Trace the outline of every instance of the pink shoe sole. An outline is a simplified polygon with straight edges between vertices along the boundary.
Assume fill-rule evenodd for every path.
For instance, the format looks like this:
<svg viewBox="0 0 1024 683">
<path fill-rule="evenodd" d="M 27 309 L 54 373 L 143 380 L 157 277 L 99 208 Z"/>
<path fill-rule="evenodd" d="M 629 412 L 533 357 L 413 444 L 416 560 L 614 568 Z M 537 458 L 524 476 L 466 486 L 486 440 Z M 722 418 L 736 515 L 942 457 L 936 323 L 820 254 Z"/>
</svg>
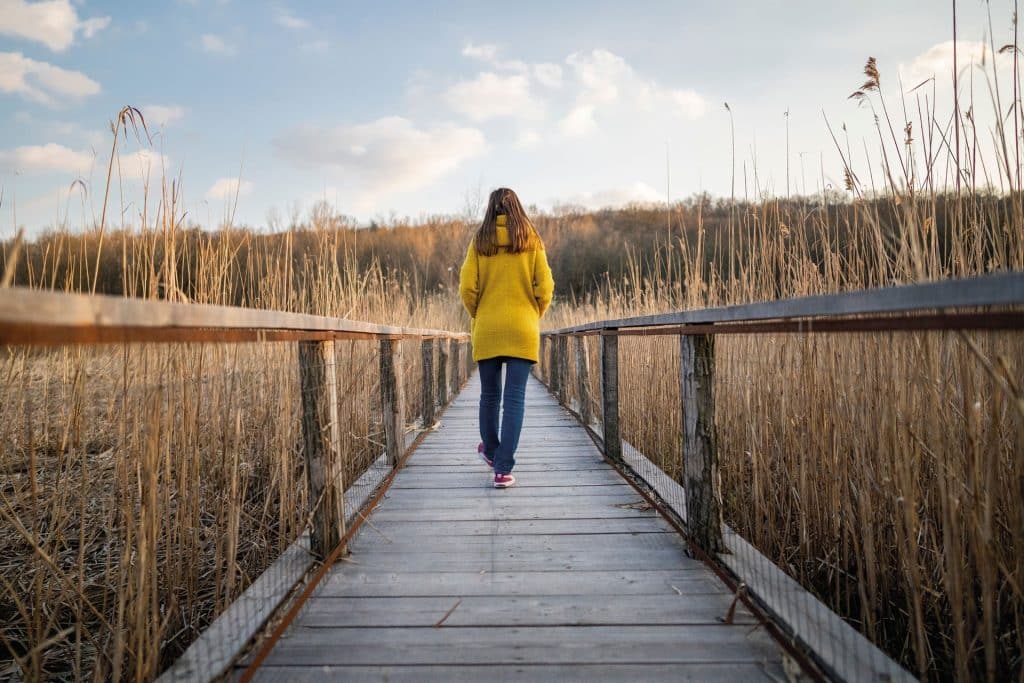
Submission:
<svg viewBox="0 0 1024 683">
<path fill-rule="evenodd" d="M 480 457 L 487 465 L 489 467 L 493 468 L 493 460 L 487 457 L 486 453 L 484 451 L 483 443 L 481 442 L 478 446 L 477 452 Z"/>
</svg>

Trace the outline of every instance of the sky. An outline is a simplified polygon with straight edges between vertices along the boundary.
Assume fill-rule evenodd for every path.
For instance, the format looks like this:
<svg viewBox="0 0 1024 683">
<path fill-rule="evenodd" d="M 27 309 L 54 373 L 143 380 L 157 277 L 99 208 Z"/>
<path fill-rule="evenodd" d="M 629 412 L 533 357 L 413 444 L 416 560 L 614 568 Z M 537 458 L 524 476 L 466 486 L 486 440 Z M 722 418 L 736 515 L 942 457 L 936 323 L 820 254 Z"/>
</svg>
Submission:
<svg viewBox="0 0 1024 683">
<path fill-rule="evenodd" d="M 232 216 L 235 222 L 263 229 L 305 217 L 318 200 L 360 221 L 473 214 L 491 189 L 509 185 L 528 204 L 547 210 L 567 204 L 596 208 L 635 201 L 664 202 L 704 192 L 727 197 L 733 192 L 730 123 L 735 127 L 737 197 L 787 194 L 787 122 L 789 131 L 789 192 L 814 193 L 824 184 L 842 188 L 842 164 L 822 115 L 847 132 L 854 148 L 877 143 L 870 109 L 847 98 L 862 82 L 865 59 L 876 56 L 886 93 L 895 98 L 934 75 L 936 97 L 949 100 L 953 44 L 951 3 L 924 0 L 668 2 L 577 1 L 496 3 L 464 2 L 263 2 L 259 0 L 177 0 L 134 2 L 0 0 L 0 239 L 11 237 L 19 224 L 31 234 L 60 223 L 77 230 L 100 217 L 112 140 L 111 122 L 124 105 L 142 111 L 152 140 L 130 133 L 119 143 L 107 224 L 133 226 L 155 213 L 163 178 L 180 182 L 178 212 L 210 229 Z M 1009 0 L 958 2 L 959 53 L 980 56 L 990 13 L 997 47 L 1013 38 Z M 149 177 L 149 206 L 140 188 Z"/>
</svg>

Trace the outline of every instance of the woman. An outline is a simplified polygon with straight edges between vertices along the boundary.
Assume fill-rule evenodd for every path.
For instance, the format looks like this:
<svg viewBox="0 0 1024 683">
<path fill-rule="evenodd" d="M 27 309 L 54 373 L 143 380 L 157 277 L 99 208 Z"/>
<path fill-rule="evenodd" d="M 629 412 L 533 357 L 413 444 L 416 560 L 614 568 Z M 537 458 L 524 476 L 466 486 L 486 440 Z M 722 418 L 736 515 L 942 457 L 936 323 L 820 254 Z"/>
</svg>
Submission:
<svg viewBox="0 0 1024 683">
<path fill-rule="evenodd" d="M 532 365 L 539 359 L 539 320 L 551 301 L 554 285 L 543 243 L 512 189 L 500 188 L 491 193 L 484 219 L 471 242 L 461 271 L 460 294 L 471 319 L 473 358 L 478 364 L 481 382 L 479 418 L 482 442 L 477 450 L 485 462 L 493 468 L 495 489 L 514 486 L 513 468 L 524 415 L 526 382 Z M 506 369 L 504 395 L 502 402 L 502 365 Z M 499 434 L 499 407 L 504 405 Z"/>
</svg>

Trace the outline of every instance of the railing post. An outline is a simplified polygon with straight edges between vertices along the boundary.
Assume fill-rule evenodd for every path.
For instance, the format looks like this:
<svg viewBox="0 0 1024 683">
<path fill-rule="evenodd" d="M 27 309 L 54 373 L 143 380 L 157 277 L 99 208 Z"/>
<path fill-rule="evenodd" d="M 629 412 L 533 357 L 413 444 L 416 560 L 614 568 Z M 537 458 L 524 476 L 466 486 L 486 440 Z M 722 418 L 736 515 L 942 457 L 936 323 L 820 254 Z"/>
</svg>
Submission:
<svg viewBox="0 0 1024 683">
<path fill-rule="evenodd" d="M 709 552 L 717 552 L 722 548 L 720 494 L 719 487 L 717 441 L 714 408 L 714 337 L 710 335 L 680 335 L 680 368 L 682 424 L 682 454 L 684 469 L 687 517 L 686 523 L 690 535 L 699 546 Z"/>
<path fill-rule="evenodd" d="M 303 448 L 310 505 L 315 506 L 312 519 L 311 550 L 321 558 L 325 558 L 338 544 L 345 533 L 343 468 L 338 410 L 334 342 L 300 341 L 298 349 L 302 414 Z"/>
<path fill-rule="evenodd" d="M 602 372 L 603 435 L 605 455 L 610 458 L 621 461 L 622 455 L 619 422 L 618 379 L 618 338 L 616 329 L 611 328 L 602 331 L 601 338 L 602 362 Z"/>
<path fill-rule="evenodd" d="M 534 370 L 537 377 L 542 383 L 546 383 L 546 378 L 547 366 L 545 353 L 546 353 L 549 336 L 541 335 L 539 345 L 538 362 L 535 366 Z"/>
<path fill-rule="evenodd" d="M 560 367 L 558 355 L 559 341 L 560 337 L 556 336 L 551 339 L 549 358 L 549 363 L 550 367 L 549 376 L 549 388 L 551 392 L 557 396 L 560 383 Z"/>
<path fill-rule="evenodd" d="M 438 345 L 437 387 L 438 397 L 438 405 L 443 406 L 448 402 L 448 362 L 450 338 L 438 338 Z"/>
<path fill-rule="evenodd" d="M 591 421 L 589 379 L 589 359 L 587 355 L 585 336 L 577 334 L 574 338 L 575 346 L 575 369 L 577 382 L 576 387 L 579 416 L 584 425 L 589 427 Z"/>
<path fill-rule="evenodd" d="M 559 374 L 560 380 L 558 391 L 558 398 L 560 403 L 564 406 L 568 406 L 569 391 L 568 352 L 568 345 L 569 339 L 567 335 L 562 335 L 558 337 Z"/>
<path fill-rule="evenodd" d="M 460 353 L 461 341 L 457 339 L 453 339 L 451 345 L 451 362 L 450 393 L 454 396 L 458 391 L 460 385 L 458 379 L 460 364 Z"/>
<path fill-rule="evenodd" d="M 385 435 L 385 450 L 388 461 L 392 467 L 396 466 L 405 449 L 404 416 L 404 388 L 400 373 L 401 365 L 401 349 L 399 340 L 389 339 L 380 339 L 380 385 L 381 411 Z"/>
<path fill-rule="evenodd" d="M 423 412 L 423 428 L 428 429 L 435 423 L 434 362 L 434 338 L 428 338 L 421 341 L 422 385 L 421 389 Z"/>
<path fill-rule="evenodd" d="M 472 346 L 472 342 L 468 341 L 466 344 L 465 365 L 465 373 L 464 377 L 467 382 L 470 374 L 471 374 L 474 362 L 473 359 Z"/>
</svg>

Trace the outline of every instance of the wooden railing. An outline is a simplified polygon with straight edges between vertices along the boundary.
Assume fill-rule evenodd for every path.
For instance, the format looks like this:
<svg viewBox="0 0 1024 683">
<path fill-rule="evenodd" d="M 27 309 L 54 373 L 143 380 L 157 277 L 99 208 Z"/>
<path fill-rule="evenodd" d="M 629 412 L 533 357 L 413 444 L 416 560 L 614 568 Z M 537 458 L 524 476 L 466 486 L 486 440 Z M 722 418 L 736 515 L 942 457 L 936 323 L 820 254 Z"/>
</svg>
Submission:
<svg viewBox="0 0 1024 683">
<path fill-rule="evenodd" d="M 306 517 L 308 528 L 248 590 L 257 599 L 235 599 L 206 632 L 165 675 L 170 678 L 205 679 L 219 676 L 311 565 L 314 556 L 323 559 L 341 549 L 347 525 L 359 519 L 360 509 L 408 451 L 407 435 L 413 421 L 421 434 L 434 426 L 439 412 L 459 390 L 473 369 L 467 333 L 383 325 L 337 318 L 275 311 L 8 288 L 0 290 L 0 348 L 23 354 L 25 368 L 48 349 L 80 345 L 112 344 L 116 345 L 165 344 L 177 350 L 198 345 L 297 344 L 297 353 L 278 355 L 298 360 L 296 391 L 289 399 L 301 416 L 298 460 L 282 467 L 304 472 L 308 510 L 283 510 L 280 515 Z M 349 428 L 339 415 L 339 402 L 372 402 L 370 395 L 340 396 L 352 377 L 365 372 L 374 352 L 377 356 L 377 401 L 383 432 L 381 443 L 372 436 L 360 442 L 379 449 L 363 473 L 355 472 L 356 481 L 345 481 L 344 471 L 353 469 L 341 444 Z M 373 345 L 360 347 L 364 361 L 358 366 L 338 367 L 339 344 L 350 340 Z M 128 665 L 155 673 L 153 662 L 165 659 L 161 652 L 151 653 L 145 664 L 139 664 L 140 652 L 130 652 Z M 26 543 L 42 551 L 49 542 L 26 523 Z M 96 662 L 109 673 L 114 667 L 115 654 L 99 651 Z M 5 602 L 31 605 L 31 595 L 7 595 Z M 94 610 L 103 630 L 115 620 Z M 408 386 L 419 382 L 421 395 L 408 396 Z M 53 644 L 26 641 L 25 651 Z M 139 482 L 157 480 L 157 473 L 139 474 Z M 274 377 L 288 378 L 292 371 L 278 369 Z M 154 556 L 144 561 L 157 563 L 156 548 L 147 548 Z M 3 388 L 15 394 L 25 390 L 9 385 Z M 103 637 L 108 643 L 118 640 L 113 632 Z M 416 414 L 410 414 L 408 403 L 418 403 Z M 242 398 L 247 387 L 232 385 Z M 75 600 L 87 604 L 86 595 L 78 594 Z M 80 604 L 64 607 L 81 613 Z M 120 595 L 119 586 L 103 587 Z M 123 375 L 131 372 L 125 359 Z M 259 513 L 242 509 L 243 516 Z M 16 467 L 35 467 L 27 461 Z M 151 642 L 145 647 L 163 647 Z M 19 458 L 12 450 L 7 457 Z"/>
<path fill-rule="evenodd" d="M 905 671 L 804 590 L 722 521 L 723 513 L 716 408 L 717 379 L 716 366 L 716 338 L 722 335 L 769 335 L 940 330 L 1019 330 L 1024 328 L 1024 273 L 1006 273 L 966 279 L 610 320 L 603 320 L 544 332 L 538 374 L 562 404 L 574 411 L 602 448 L 607 457 L 646 483 L 682 521 L 693 545 L 712 560 L 735 573 L 741 585 L 777 618 L 785 630 L 810 650 L 827 673 L 843 680 L 873 680 L 909 677 Z M 650 460 L 655 454 L 639 452 L 623 435 L 621 420 L 621 340 L 640 337 L 661 338 L 677 335 L 678 391 L 679 405 L 664 405 L 642 415 L 633 415 L 634 421 L 665 421 L 675 413 L 679 416 L 678 453 L 661 455 L 661 468 Z M 586 339 L 599 338 L 598 373 L 593 377 Z M 683 475 L 678 482 L 664 472 L 666 459 Z M 658 359 L 626 359 L 649 366 Z"/>
</svg>

